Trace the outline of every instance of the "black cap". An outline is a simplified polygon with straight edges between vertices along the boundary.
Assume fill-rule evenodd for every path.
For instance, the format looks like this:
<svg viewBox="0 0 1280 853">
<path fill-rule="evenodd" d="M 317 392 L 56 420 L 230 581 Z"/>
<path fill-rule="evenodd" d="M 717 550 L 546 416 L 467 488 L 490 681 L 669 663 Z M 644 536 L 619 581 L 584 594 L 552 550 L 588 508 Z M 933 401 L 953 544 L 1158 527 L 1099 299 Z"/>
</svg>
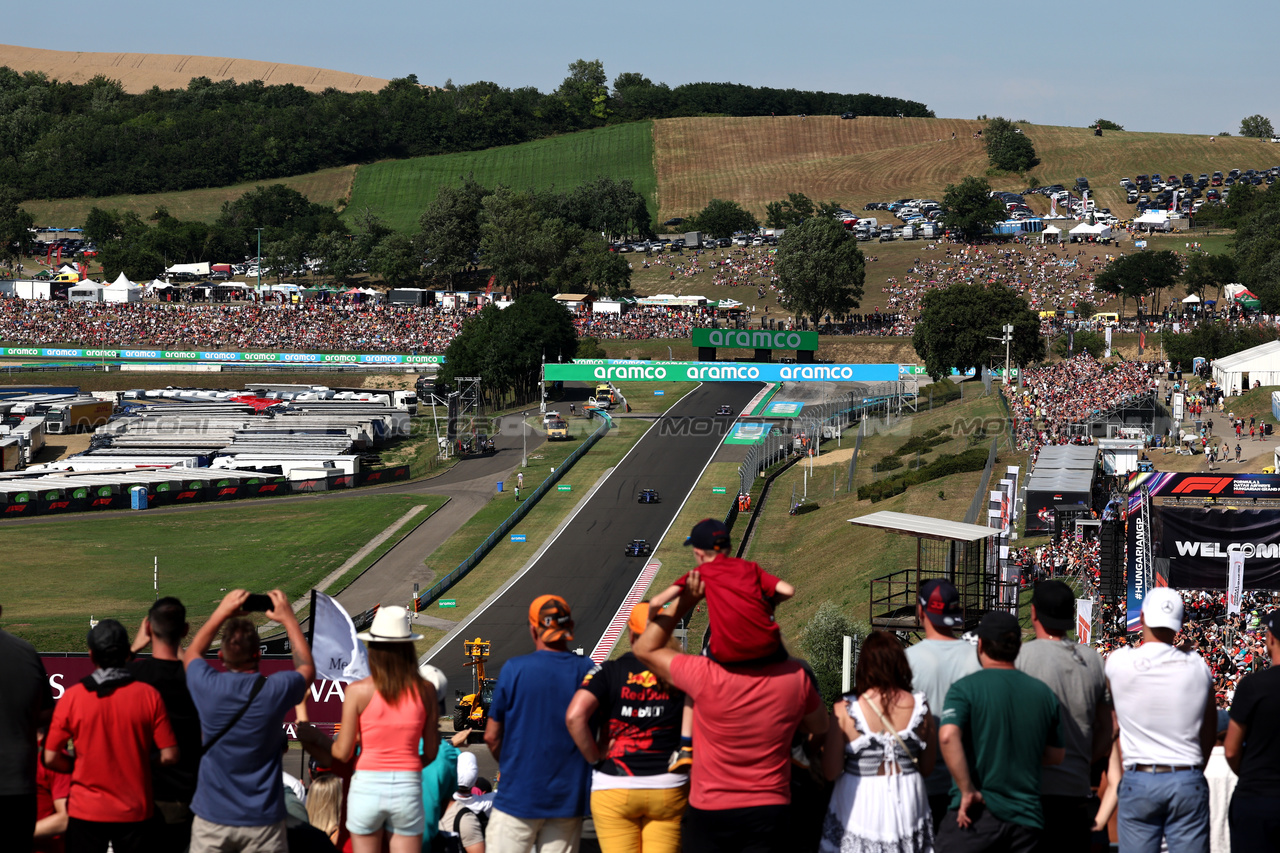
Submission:
<svg viewBox="0 0 1280 853">
<path fill-rule="evenodd" d="M 1069 631 L 1073 627 L 1075 612 L 1075 597 L 1070 587 L 1061 581 L 1055 580 L 1045 580 L 1036 584 L 1031 601 L 1038 620 L 1045 628 L 1054 631 Z"/>
<path fill-rule="evenodd" d="M 728 528 L 721 521 L 708 518 L 697 523 L 683 544 L 707 551 L 728 547 L 730 540 Z"/>
<path fill-rule="evenodd" d="M 1280 610 L 1273 610 L 1263 617 L 1261 621 L 1265 628 L 1278 638 L 1280 638 Z"/>
<path fill-rule="evenodd" d="M 958 593 L 954 585 L 946 579 L 932 579 L 923 583 L 920 588 L 918 602 L 927 618 L 936 626 L 946 628 L 954 628 L 963 625 L 963 611 Z"/>
<path fill-rule="evenodd" d="M 990 611 L 983 616 L 978 627 L 977 632 L 979 639 L 990 642 L 997 642 L 1002 640 L 1010 633 L 1021 636 L 1021 627 L 1016 617 L 1006 612 L 1000 611 Z"/>
<path fill-rule="evenodd" d="M 104 666 L 115 666 L 123 664 L 129 655 L 130 643 L 127 631 L 121 623 L 113 619 L 100 620 L 87 634 L 87 646 L 97 662 Z"/>
</svg>

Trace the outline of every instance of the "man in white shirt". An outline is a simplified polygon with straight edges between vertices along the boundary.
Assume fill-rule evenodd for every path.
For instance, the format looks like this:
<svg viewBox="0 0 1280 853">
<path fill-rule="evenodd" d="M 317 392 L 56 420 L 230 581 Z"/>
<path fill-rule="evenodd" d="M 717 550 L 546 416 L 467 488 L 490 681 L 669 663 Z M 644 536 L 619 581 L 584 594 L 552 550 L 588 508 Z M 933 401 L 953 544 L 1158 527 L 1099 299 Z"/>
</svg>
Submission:
<svg viewBox="0 0 1280 853">
<path fill-rule="evenodd" d="M 925 639 L 907 648 L 906 653 L 912 672 L 913 690 L 924 693 L 937 730 L 937 719 L 944 706 L 947 693 L 954 682 L 981 669 L 976 648 L 968 642 L 954 637 L 954 631 L 963 625 L 963 611 L 958 591 L 950 581 L 943 579 L 930 579 L 920 586 L 917 605 L 917 619 L 924 628 Z M 938 761 L 933 772 L 925 781 L 935 833 L 948 809 L 952 779 L 944 761 Z"/>
<path fill-rule="evenodd" d="M 1118 833 L 1120 848 L 1127 853 L 1159 853 L 1163 837 L 1171 853 L 1209 853 L 1209 794 L 1202 769 L 1213 749 L 1218 721 L 1209 668 L 1199 654 L 1176 649 L 1172 644 L 1183 623 L 1183 604 L 1179 594 L 1166 586 L 1149 589 L 1142 606 L 1142 644 L 1135 648 L 1119 648 L 1107 659 L 1106 672 L 1115 707 L 1125 772 L 1118 790 Z"/>
</svg>

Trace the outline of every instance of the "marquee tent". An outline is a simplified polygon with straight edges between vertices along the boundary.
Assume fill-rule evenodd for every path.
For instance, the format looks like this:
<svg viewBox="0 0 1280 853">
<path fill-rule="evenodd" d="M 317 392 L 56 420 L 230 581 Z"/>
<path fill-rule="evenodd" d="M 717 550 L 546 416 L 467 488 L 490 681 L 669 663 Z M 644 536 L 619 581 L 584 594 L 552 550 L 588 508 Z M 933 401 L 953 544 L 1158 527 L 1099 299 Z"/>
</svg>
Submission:
<svg viewBox="0 0 1280 853">
<path fill-rule="evenodd" d="M 1109 226 L 1097 224 L 1091 225 L 1085 223 L 1081 223 L 1069 231 L 1070 236 L 1078 238 L 1087 238 L 1092 237 L 1097 240 L 1110 240 L 1113 235 Z"/>
<path fill-rule="evenodd" d="M 100 284 L 90 281 L 86 281 L 82 283 L 72 287 L 68 291 L 68 302 L 99 302 L 103 301 L 103 295 L 104 286 Z"/>
<path fill-rule="evenodd" d="M 1041 233 L 1040 243 L 1044 243 L 1048 237 L 1048 239 L 1053 242 L 1060 242 L 1062 230 L 1052 225 L 1045 228 Z"/>
<path fill-rule="evenodd" d="M 142 300 L 142 288 L 134 284 L 121 272 L 117 279 L 110 284 L 103 287 L 101 301 L 108 302 L 137 302 Z"/>
<path fill-rule="evenodd" d="M 1280 385 L 1280 341 L 1272 341 L 1249 349 L 1216 359 L 1213 364 L 1213 378 L 1231 395 L 1239 394 L 1257 384 L 1264 386 Z"/>
<path fill-rule="evenodd" d="M 1193 293 L 1181 300 L 1183 304 L 1196 304 L 1201 302 L 1201 299 L 1198 295 Z"/>
<path fill-rule="evenodd" d="M 1134 220 L 1134 226 L 1148 230 L 1158 230 L 1167 231 L 1172 230 L 1172 226 L 1169 220 L 1169 214 L 1165 211 L 1147 211 Z"/>
</svg>

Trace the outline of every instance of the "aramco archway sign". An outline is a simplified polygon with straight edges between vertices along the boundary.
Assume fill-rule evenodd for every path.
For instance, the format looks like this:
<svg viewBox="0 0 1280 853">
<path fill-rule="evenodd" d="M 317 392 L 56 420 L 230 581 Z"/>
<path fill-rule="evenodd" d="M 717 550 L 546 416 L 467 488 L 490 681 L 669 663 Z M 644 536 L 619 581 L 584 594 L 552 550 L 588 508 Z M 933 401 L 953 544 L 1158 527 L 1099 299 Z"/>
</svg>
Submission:
<svg viewBox="0 0 1280 853">
<path fill-rule="evenodd" d="M 801 363 L 812 363 L 819 343 L 818 332 L 790 330 L 714 328 L 694 328 L 692 332 L 692 345 L 698 348 L 698 361 L 715 361 L 717 348 L 755 349 L 755 361 L 769 362 L 772 357 L 772 351 L 776 349 L 796 351 L 796 360 Z"/>
</svg>

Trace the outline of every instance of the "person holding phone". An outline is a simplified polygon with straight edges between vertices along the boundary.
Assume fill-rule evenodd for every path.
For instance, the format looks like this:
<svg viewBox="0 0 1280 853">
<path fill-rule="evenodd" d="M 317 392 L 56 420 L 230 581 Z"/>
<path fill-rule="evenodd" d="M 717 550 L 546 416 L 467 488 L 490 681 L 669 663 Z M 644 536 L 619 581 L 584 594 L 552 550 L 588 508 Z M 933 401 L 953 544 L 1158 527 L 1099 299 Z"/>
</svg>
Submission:
<svg viewBox="0 0 1280 853">
<path fill-rule="evenodd" d="M 281 777 L 284 715 L 304 698 L 315 671 L 309 646 L 284 592 L 275 589 L 266 596 L 252 596 L 244 589 L 229 592 L 183 654 L 188 688 L 198 710 L 204 740 L 197 787 L 190 809 L 194 812 L 190 852 L 252 850 L 267 853 L 287 853 L 286 814 Z M 295 671 L 279 673 L 269 679 L 259 673 L 261 651 L 257 628 L 243 614 L 256 607 L 287 630 Z M 219 672 L 203 657 L 220 629 L 222 641 L 218 656 L 227 671 Z"/>
</svg>

